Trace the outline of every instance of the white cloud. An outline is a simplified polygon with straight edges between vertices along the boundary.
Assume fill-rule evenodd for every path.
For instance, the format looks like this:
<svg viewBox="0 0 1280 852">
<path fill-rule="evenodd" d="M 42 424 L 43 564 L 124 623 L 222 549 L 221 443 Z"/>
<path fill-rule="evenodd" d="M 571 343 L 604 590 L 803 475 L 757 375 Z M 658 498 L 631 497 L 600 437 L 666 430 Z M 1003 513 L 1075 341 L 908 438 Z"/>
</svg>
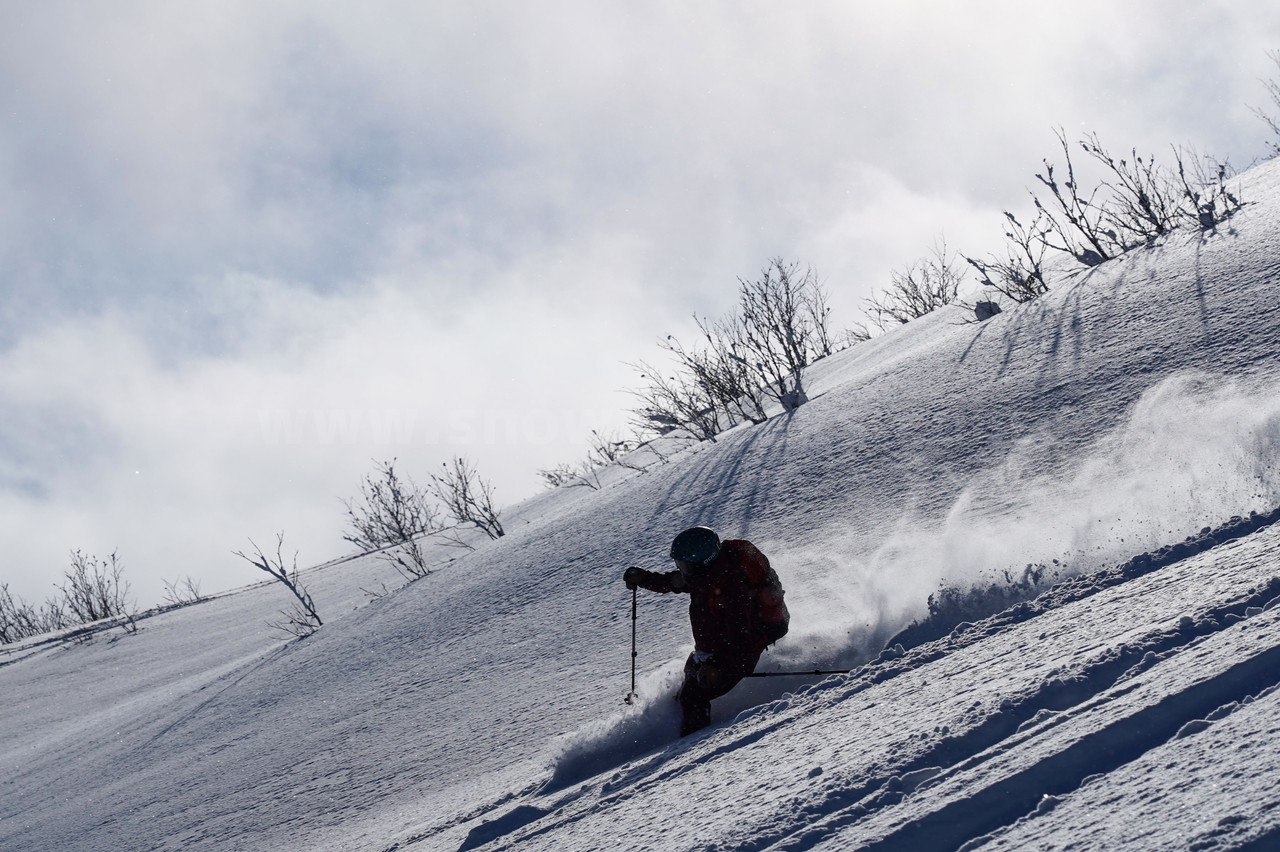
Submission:
<svg viewBox="0 0 1280 852">
<path fill-rule="evenodd" d="M 204 572 L 219 586 L 248 581 L 226 551 L 282 528 L 312 560 L 340 549 L 340 496 L 352 493 L 370 458 L 397 454 L 421 471 L 455 451 L 471 453 L 509 499 L 529 492 L 536 469 L 580 454 L 589 429 L 625 417 L 628 360 L 652 356 L 657 336 L 688 331 L 688 314 L 723 311 L 738 276 L 752 276 L 770 255 L 795 257 L 820 269 L 842 322 L 853 322 L 858 302 L 945 232 L 953 247 L 981 253 L 1000 237 L 999 209 L 1021 205 L 1040 157 L 1053 154 L 1052 126 L 1098 133 L 1118 148 L 1191 140 L 1243 163 L 1261 149 L 1262 129 L 1243 104 L 1257 101 L 1280 26 L 1269 7 L 1106 3 L 910 2 L 889 5 L 738 3 L 223 3 L 202 7 L 142 1 L 125 4 L 11 4 L 0 12 L 0 323 L 0 492 L 10 564 L 0 578 L 34 596 L 49 584 L 70 547 L 105 552 L 118 545 L 133 575 L 152 579 Z"/>
</svg>

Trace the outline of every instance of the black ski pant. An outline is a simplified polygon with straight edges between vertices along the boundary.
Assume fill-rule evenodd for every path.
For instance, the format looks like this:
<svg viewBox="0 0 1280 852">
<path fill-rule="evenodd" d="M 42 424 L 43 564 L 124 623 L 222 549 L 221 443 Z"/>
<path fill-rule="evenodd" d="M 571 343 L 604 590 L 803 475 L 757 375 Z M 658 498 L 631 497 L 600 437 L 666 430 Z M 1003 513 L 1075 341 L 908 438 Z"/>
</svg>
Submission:
<svg viewBox="0 0 1280 852">
<path fill-rule="evenodd" d="M 762 652 L 718 653 L 709 657 L 696 651 L 686 661 L 683 683 L 676 697 L 682 709 L 681 737 L 710 725 L 710 704 L 712 699 L 725 695 L 742 679 L 753 672 Z"/>
</svg>

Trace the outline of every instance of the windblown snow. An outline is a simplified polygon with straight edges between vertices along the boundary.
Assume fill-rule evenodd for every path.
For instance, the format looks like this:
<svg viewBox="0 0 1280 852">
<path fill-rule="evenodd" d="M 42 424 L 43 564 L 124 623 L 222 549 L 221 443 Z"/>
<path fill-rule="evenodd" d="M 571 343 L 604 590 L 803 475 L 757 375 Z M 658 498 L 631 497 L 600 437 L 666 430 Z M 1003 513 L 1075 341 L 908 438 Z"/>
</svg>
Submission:
<svg viewBox="0 0 1280 852">
<path fill-rule="evenodd" d="M 75 639 L 46 637 L 0 648 L 0 849 L 42 852 L 74 850 L 847 849 L 1280 849 L 1280 526 L 1280 171 L 1276 160 L 1243 176 L 1245 208 L 1213 233 L 1177 233 L 1090 270 L 1062 267 L 1049 295 L 978 324 L 960 307 L 948 308 L 814 365 L 807 406 L 685 450 L 643 472 L 614 469 L 600 490 L 561 488 L 506 510 L 507 535 L 443 562 L 430 576 L 375 599 L 362 590 L 402 584 L 387 565 L 368 555 L 318 566 L 305 574 L 326 625 L 308 639 L 281 644 L 266 623 L 287 603 L 280 589 L 263 584 L 141 618 L 134 634 L 108 625 Z M 639 701 L 629 706 L 631 602 L 619 576 L 631 563 L 661 570 L 671 535 L 695 523 L 752 540 L 767 553 L 787 588 L 793 632 L 762 659 L 761 670 L 853 668 L 847 676 L 750 679 L 714 705 L 712 728 L 679 740 L 673 694 L 691 641 L 681 600 L 642 594 L 637 622 Z M 943 624 L 932 641 L 903 641 L 938 590 L 1000 586 L 1026 578 L 1033 565 L 1041 597 Z"/>
</svg>

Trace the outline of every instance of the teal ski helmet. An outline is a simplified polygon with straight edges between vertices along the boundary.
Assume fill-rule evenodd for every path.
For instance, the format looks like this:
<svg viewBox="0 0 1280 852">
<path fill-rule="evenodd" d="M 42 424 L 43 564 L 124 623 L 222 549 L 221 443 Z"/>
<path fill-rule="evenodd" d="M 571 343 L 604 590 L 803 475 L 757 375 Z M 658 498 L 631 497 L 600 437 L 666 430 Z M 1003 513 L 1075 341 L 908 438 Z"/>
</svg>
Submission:
<svg viewBox="0 0 1280 852">
<path fill-rule="evenodd" d="M 720 547 L 720 540 L 717 534 L 709 528 L 700 526 L 688 529 L 678 534 L 672 542 L 670 554 L 672 559 L 696 565 L 704 564 L 715 557 Z"/>
</svg>

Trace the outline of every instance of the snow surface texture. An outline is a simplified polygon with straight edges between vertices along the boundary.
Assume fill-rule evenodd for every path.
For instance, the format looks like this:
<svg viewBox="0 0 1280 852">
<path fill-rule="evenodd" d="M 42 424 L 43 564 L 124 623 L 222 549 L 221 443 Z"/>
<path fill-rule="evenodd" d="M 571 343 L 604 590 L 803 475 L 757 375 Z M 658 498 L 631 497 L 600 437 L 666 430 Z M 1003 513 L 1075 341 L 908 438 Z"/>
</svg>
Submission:
<svg viewBox="0 0 1280 852">
<path fill-rule="evenodd" d="M 1280 532 L 1276 527 L 1174 551 L 1136 571 L 1104 571 L 1228 520 L 1280 507 L 1280 163 L 1267 163 L 1245 176 L 1246 208 L 1216 233 L 1178 235 L 1088 271 L 1064 270 L 1050 295 L 974 325 L 955 307 L 821 362 L 810 374 L 811 402 L 796 412 L 695 447 L 644 474 L 615 470 L 603 490 L 560 489 L 508 510 L 509 533 L 395 593 L 370 602 L 360 589 L 397 584 L 394 573 L 370 556 L 322 566 L 305 575 L 326 625 L 310 639 L 282 645 L 264 623 L 289 601 L 268 584 L 143 618 L 135 635 L 111 627 L 70 642 L 30 642 L 0 651 L 0 850 L 456 850 L 464 848 L 1005 849 L 1045 848 L 1262 849 L 1278 840 L 1275 750 Z M 680 597 L 641 595 L 637 705 L 621 704 L 630 682 L 630 598 L 619 578 L 630 563 L 661 570 L 671 534 L 699 522 L 754 541 L 770 556 L 787 589 L 793 632 L 762 659 L 761 670 L 863 667 L 848 677 L 749 680 L 713 706 L 713 727 L 681 741 L 671 699 L 690 640 Z M 1030 562 L 1075 579 L 1055 593 L 914 648 L 882 650 L 887 640 L 924 615 L 932 591 L 1017 577 Z"/>
</svg>

